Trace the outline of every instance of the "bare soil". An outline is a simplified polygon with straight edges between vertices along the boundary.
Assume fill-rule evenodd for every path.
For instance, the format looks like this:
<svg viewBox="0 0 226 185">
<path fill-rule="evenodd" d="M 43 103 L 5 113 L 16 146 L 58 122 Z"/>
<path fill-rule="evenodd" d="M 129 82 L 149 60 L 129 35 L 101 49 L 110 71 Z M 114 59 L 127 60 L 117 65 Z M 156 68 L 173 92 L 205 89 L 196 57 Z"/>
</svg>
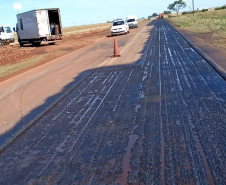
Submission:
<svg viewBox="0 0 226 185">
<path fill-rule="evenodd" d="M 62 40 L 56 42 L 54 45 L 42 44 L 38 47 L 34 47 L 33 48 L 31 44 L 28 44 L 23 47 L 19 47 L 19 43 L 15 43 L 11 45 L 7 45 L 3 47 L 0 48 L 0 66 L 12 65 L 26 60 L 32 58 L 34 58 L 41 55 L 45 55 L 42 60 L 35 64 L 18 71 L 14 72 L 13 73 L 6 76 L 0 78 L 0 81 L 3 81 L 14 76 L 31 69 L 55 59 L 93 43 L 96 41 L 109 35 L 109 28 L 107 29 L 100 30 L 96 31 L 93 31 L 88 33 L 84 33 L 77 35 L 66 35 L 62 37 Z"/>
<path fill-rule="evenodd" d="M 50 45 L 43 44 L 39 47 L 32 47 L 30 44 L 20 48 L 18 44 L 11 45 L 5 46 L 0 48 L 0 66 L 11 65 L 20 62 L 24 61 L 29 58 L 36 57 L 41 55 L 45 55 L 43 59 L 37 63 L 33 65 L 20 70 L 6 76 L 0 78 L 0 82 L 31 69 L 55 59 L 74 51 L 91 44 L 100 39 L 109 36 L 109 28 L 104 28 L 106 29 L 93 31 L 88 33 L 84 33 L 77 35 L 67 35 L 63 36 L 62 40 L 50 46 Z M 174 26 L 178 30 L 186 37 L 208 57 L 211 59 L 226 72 L 226 50 L 214 46 L 214 42 L 215 44 L 220 39 L 219 35 L 212 33 L 200 34 L 196 34 L 184 29 L 180 27 Z"/>
</svg>

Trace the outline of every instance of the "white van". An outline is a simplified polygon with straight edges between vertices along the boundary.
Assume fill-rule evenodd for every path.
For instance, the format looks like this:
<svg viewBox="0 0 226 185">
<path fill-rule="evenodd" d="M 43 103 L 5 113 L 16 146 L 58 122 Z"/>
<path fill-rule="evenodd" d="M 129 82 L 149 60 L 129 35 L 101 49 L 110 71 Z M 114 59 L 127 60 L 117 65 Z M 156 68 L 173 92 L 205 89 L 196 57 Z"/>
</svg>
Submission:
<svg viewBox="0 0 226 185">
<path fill-rule="evenodd" d="M 14 36 L 10 27 L 11 26 L 5 25 L 0 25 L 0 47 L 4 45 L 6 43 L 14 42 Z"/>
<path fill-rule="evenodd" d="M 137 16 L 135 15 L 131 16 L 127 16 L 126 19 L 126 20 L 129 26 L 129 28 L 137 28 L 138 27 L 138 23 Z"/>
</svg>

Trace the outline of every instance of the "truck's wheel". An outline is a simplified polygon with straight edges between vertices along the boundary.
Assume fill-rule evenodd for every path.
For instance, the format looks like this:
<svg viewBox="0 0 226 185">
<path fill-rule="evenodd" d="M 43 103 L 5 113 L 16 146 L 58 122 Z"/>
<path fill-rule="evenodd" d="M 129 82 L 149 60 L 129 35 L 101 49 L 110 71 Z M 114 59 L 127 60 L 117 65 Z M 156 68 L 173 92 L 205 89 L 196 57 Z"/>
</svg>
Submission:
<svg viewBox="0 0 226 185">
<path fill-rule="evenodd" d="M 35 45 L 37 47 L 41 45 L 41 42 L 36 42 Z"/>
<path fill-rule="evenodd" d="M 42 43 L 39 42 L 32 42 L 32 46 L 35 47 L 41 46 L 39 45 Z"/>
<path fill-rule="evenodd" d="M 20 47 L 23 47 L 24 44 L 20 41 L 19 42 Z"/>
<path fill-rule="evenodd" d="M 18 38 L 19 46 L 22 47 L 23 47 L 23 43 L 21 42 L 20 38 Z"/>
<path fill-rule="evenodd" d="M 4 46 L 4 44 L 2 40 L 0 40 L 0 47 Z"/>
</svg>

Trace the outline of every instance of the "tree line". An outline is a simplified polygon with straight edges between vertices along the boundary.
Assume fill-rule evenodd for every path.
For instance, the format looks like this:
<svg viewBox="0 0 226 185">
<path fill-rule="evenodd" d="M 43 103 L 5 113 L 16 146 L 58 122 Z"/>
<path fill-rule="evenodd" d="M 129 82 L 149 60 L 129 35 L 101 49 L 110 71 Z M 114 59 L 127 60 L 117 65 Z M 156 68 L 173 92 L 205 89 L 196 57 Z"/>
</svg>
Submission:
<svg viewBox="0 0 226 185">
<path fill-rule="evenodd" d="M 167 11 L 162 12 L 165 14 L 171 14 L 171 11 L 173 11 L 177 13 L 178 16 L 179 11 L 187 6 L 185 2 L 183 0 L 179 0 L 177 1 L 172 2 L 174 3 L 169 4 L 167 8 L 169 10 Z M 153 13 L 152 16 L 155 17 L 153 16 L 158 16 L 158 15 L 157 13 Z"/>
</svg>

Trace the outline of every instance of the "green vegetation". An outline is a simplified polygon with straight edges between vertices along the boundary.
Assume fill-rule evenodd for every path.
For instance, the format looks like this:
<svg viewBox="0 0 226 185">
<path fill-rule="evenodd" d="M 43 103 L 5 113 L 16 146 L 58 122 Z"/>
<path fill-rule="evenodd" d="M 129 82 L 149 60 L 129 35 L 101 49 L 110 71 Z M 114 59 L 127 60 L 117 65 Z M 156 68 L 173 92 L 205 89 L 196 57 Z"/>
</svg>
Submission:
<svg viewBox="0 0 226 185">
<path fill-rule="evenodd" d="M 183 14 L 181 15 L 190 14 L 190 12 L 189 11 L 185 11 L 181 13 Z"/>
<path fill-rule="evenodd" d="M 213 33 L 218 35 L 222 38 L 216 42 L 221 43 L 220 47 L 226 48 L 226 41 L 225 43 L 226 37 L 226 13 L 226 9 L 220 9 L 222 10 L 215 11 L 211 11 L 195 13 L 194 15 L 192 14 L 188 14 L 187 12 L 180 16 L 174 17 L 169 18 L 168 20 L 175 25 L 178 26 L 182 27 L 191 31 L 195 33 Z"/>
<path fill-rule="evenodd" d="M 225 32 L 226 28 L 226 10 L 220 10 L 222 11 L 217 11 L 203 12 L 195 13 L 193 17 L 193 14 L 189 14 L 182 16 L 174 17 L 172 17 L 168 20 L 174 24 L 179 26 L 184 23 L 190 23 L 189 26 L 194 32 L 204 32 L 221 31 Z"/>
<path fill-rule="evenodd" d="M 164 11 L 164 14 L 168 15 L 166 14 L 171 14 L 171 11 Z"/>
<path fill-rule="evenodd" d="M 17 64 L 10 65 L 0 66 L 0 77 L 2 77 L 17 71 L 19 70 L 33 65 L 36 64 L 41 61 L 48 56 L 48 54 L 44 54 L 42 55 L 41 55 L 27 59 L 21 62 L 15 63 Z"/>
<path fill-rule="evenodd" d="M 194 13 L 200 13 L 196 10 L 195 10 L 191 12 L 190 11 L 186 11 L 182 12 L 182 15 Z M 204 9 L 200 10 L 200 12 L 205 12 L 209 10 L 207 9 Z"/>
<path fill-rule="evenodd" d="M 205 12 L 209 10 L 207 9 L 202 9 L 201 12 Z"/>
<path fill-rule="evenodd" d="M 223 7 L 219 7 L 215 8 L 215 10 L 219 10 L 226 9 L 226 6 L 221 6 Z"/>
<path fill-rule="evenodd" d="M 98 23 L 100 24 L 95 24 L 83 25 L 77 26 L 67 27 L 63 28 L 63 34 L 68 32 L 79 31 L 89 29 L 95 28 L 108 26 L 112 24 L 110 23 Z"/>
<path fill-rule="evenodd" d="M 178 16 L 178 13 L 180 10 L 181 9 L 185 8 L 187 6 L 185 2 L 183 0 L 179 0 L 177 1 L 173 2 L 175 3 L 169 4 L 168 9 L 174 11 L 175 13 L 176 11 Z"/>
</svg>

